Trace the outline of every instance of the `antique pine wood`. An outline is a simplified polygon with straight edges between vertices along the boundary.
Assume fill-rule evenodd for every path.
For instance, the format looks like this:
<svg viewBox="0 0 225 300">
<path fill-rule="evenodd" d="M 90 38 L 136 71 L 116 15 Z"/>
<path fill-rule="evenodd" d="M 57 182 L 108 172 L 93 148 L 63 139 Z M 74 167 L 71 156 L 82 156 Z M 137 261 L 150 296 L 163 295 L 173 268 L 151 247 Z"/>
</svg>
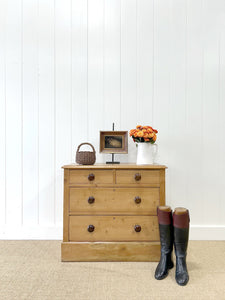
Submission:
<svg viewBox="0 0 225 300">
<path fill-rule="evenodd" d="M 111 170 L 95 170 L 94 175 L 94 180 L 90 181 L 89 179 L 88 181 L 88 176 L 93 174 L 93 172 L 91 172 L 88 170 L 70 170 L 70 184 L 80 185 L 81 184 L 86 184 L 94 186 L 96 186 L 96 184 L 113 184 L 113 174 Z"/>
<path fill-rule="evenodd" d="M 63 220 L 63 240 L 64 242 L 68 242 L 69 240 L 69 221 L 68 217 L 69 203 L 68 199 L 69 197 L 69 183 L 68 185 L 69 179 L 69 171 L 70 170 L 66 169 L 64 171 L 64 203 Z"/>
<path fill-rule="evenodd" d="M 144 187 L 140 189 L 139 187 L 125 188 L 95 188 L 91 187 L 83 188 L 85 187 L 79 188 L 71 187 L 69 197 L 69 213 L 72 214 L 116 214 L 122 214 L 155 215 L 155 208 L 159 205 L 160 195 L 160 188 L 154 188 Z M 92 204 L 88 202 L 89 198 L 94 199 Z M 135 201 L 140 201 L 140 203 L 136 203 Z M 138 200 L 136 199 L 138 196 Z"/>
<path fill-rule="evenodd" d="M 159 242 L 82 242 L 63 242 L 61 248 L 61 250 L 63 255 L 62 260 L 65 261 L 159 261 L 160 246 Z"/>
<path fill-rule="evenodd" d="M 69 240 L 78 242 L 81 241 L 147 241 L 157 241 L 159 233 L 158 230 L 157 216 L 94 216 L 88 215 L 90 216 L 69 216 L 69 226 L 70 230 L 69 235 Z M 95 227 L 94 231 L 90 234 L 87 230 L 89 224 L 93 224 Z M 134 225 L 141 225 L 141 231 L 137 233 L 134 229 Z"/>
<path fill-rule="evenodd" d="M 156 209 L 158 205 L 165 205 L 165 166 L 155 165 L 147 165 L 139 166 L 132 164 L 110 165 L 98 164 L 87 166 L 73 164 L 64 166 L 64 209 L 63 240 L 61 249 L 62 261 L 155 261 L 159 260 L 160 252 L 159 236 Z"/>
<path fill-rule="evenodd" d="M 147 184 L 147 186 L 150 182 L 153 184 L 159 184 L 160 180 L 160 171 L 158 170 L 117 170 L 116 173 L 116 184 L 123 184 L 142 185 Z M 139 181 L 135 180 L 135 176 L 138 177 Z M 140 180 L 139 178 L 140 175 Z"/>
</svg>

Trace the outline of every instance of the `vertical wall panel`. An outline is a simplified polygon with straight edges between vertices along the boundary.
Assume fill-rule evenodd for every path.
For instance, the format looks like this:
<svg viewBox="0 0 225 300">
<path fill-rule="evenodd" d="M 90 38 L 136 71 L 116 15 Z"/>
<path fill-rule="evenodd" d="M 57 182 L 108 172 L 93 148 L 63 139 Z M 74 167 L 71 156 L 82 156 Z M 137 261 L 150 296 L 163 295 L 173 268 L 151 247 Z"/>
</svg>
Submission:
<svg viewBox="0 0 225 300">
<path fill-rule="evenodd" d="M 72 161 L 75 162 L 75 158 L 76 150 L 79 144 L 87 140 L 88 130 L 88 121 L 87 114 L 88 110 L 87 101 L 87 56 L 88 52 L 87 43 L 87 0 L 77 0 L 72 2 L 72 32 L 71 36 L 72 50 L 72 113 Z"/>
<path fill-rule="evenodd" d="M 6 156 L 5 149 L 6 138 L 5 131 L 6 130 L 5 125 L 5 120 L 6 98 L 5 83 L 6 85 L 5 78 L 5 64 L 6 54 L 5 50 L 6 28 L 5 29 L 6 21 L 6 2 L 4 1 L 0 8 L 0 142 L 0 197 L 0 224 L 3 225 L 5 224 L 5 187 L 6 182 L 5 179 L 5 160 Z"/>
<path fill-rule="evenodd" d="M 137 97 L 137 35 L 137 29 L 136 0 L 125 0 L 121 2 L 121 127 L 125 130 L 129 130 L 133 128 L 137 125 L 137 108 L 138 104 Z M 136 160 L 136 149 L 133 142 L 130 137 L 128 142 L 129 152 L 128 161 L 135 162 Z"/>
<path fill-rule="evenodd" d="M 121 105 L 121 97 L 120 93 L 121 89 L 121 74 L 120 70 L 121 56 L 121 0 L 112 1 L 110 0 L 105 0 L 104 3 L 104 38 L 103 68 L 103 87 L 104 109 L 103 113 L 104 117 L 102 130 L 112 130 L 112 123 L 115 122 L 115 130 L 121 130 L 121 115 L 120 111 Z M 110 154 L 103 155 L 103 161 L 110 161 L 112 156 Z M 121 159 L 121 155 L 116 155 L 114 160 Z"/>
<path fill-rule="evenodd" d="M 54 0 L 39 0 L 38 29 L 38 62 L 39 88 L 38 92 L 39 98 L 39 130 L 39 189 L 39 224 L 43 225 L 47 223 L 52 224 L 54 223 L 54 180 L 55 176 L 54 171 L 54 165 L 55 161 L 54 152 L 54 108 L 55 110 L 54 101 Z"/>
<path fill-rule="evenodd" d="M 154 90 L 153 80 L 155 59 L 154 54 L 154 18 L 154 0 L 144 0 L 142 1 L 137 1 L 137 12 L 136 10 L 137 18 L 137 80 L 137 120 L 138 124 L 151 125 L 153 126 L 153 120 L 155 111 L 153 110 Z"/>
<path fill-rule="evenodd" d="M 204 212 L 204 216 L 202 220 L 203 224 L 211 223 L 211 224 L 215 223 L 219 216 L 219 211 L 216 206 L 212 204 L 213 199 L 218 199 L 219 195 L 218 185 L 219 181 L 218 173 L 219 169 L 218 168 L 219 164 L 218 157 L 219 151 L 218 130 L 214 130 L 219 126 L 218 118 L 219 110 L 219 91 L 218 87 L 219 77 L 219 30 L 217 18 L 219 13 L 219 9 L 218 5 L 214 5 L 212 1 L 206 0 L 208 1 L 204 1 L 203 9 L 204 25 L 204 62 L 203 60 L 204 65 L 203 72 L 204 70 L 203 81 L 203 151 L 202 156 L 204 188 L 203 192 Z M 211 216 L 209 222 L 208 212 L 210 211 Z M 218 0 L 214 2 L 218 4 Z"/>
<path fill-rule="evenodd" d="M 187 127 L 187 133 L 186 138 L 188 143 L 186 151 L 186 155 L 188 155 L 187 176 L 187 204 L 191 214 L 191 219 L 194 224 L 199 223 L 199 214 L 203 201 L 203 192 L 204 188 L 203 177 L 202 153 L 203 149 L 202 140 L 202 116 L 203 96 L 202 92 L 203 78 L 202 74 L 203 68 L 203 23 L 202 4 L 202 0 L 196 1 L 188 1 L 187 4 L 187 80 L 187 101 L 186 105 Z"/>
<path fill-rule="evenodd" d="M 104 113 L 103 84 L 103 36 L 103 24 L 104 0 L 93 0 L 88 2 L 88 140 L 93 144 L 96 149 L 96 157 L 99 162 L 103 161 L 103 156 L 99 152 L 99 132 L 103 127 Z"/>
<path fill-rule="evenodd" d="M 23 18 L 23 29 L 22 42 L 23 54 L 22 59 L 23 65 L 22 69 L 23 79 L 22 91 L 23 99 L 23 175 L 23 224 L 38 224 L 38 184 L 39 180 L 38 173 L 38 113 L 39 115 L 38 104 L 39 99 L 38 90 L 38 1 L 23 0 L 22 12 Z"/>
<path fill-rule="evenodd" d="M 219 63 L 220 61 L 219 70 L 219 126 L 219 155 L 218 160 L 219 158 L 219 199 L 218 203 L 219 211 L 219 216 L 217 222 L 220 224 L 224 224 L 225 201 L 224 200 L 225 172 L 225 136 L 224 132 L 225 128 L 225 117 L 224 119 L 225 113 L 225 73 L 225 17 L 224 19 L 225 11 L 225 2 L 222 0 L 220 2 L 220 8 L 219 27 L 220 25 L 219 32 Z"/>
<path fill-rule="evenodd" d="M 153 110 L 154 127 L 159 130 L 157 143 L 158 145 L 158 162 L 168 165 L 170 161 L 170 154 L 175 145 L 172 141 L 172 134 L 169 126 L 170 124 L 170 114 L 169 116 L 171 97 L 171 74 L 172 70 L 171 57 L 171 49 L 172 45 L 171 36 L 171 13 L 172 5 L 171 1 L 165 1 L 162 0 L 154 2 L 154 73 L 154 112 Z M 167 185 L 166 192 L 166 198 L 169 206 L 171 203 L 171 196 L 170 198 L 171 188 L 170 182 L 171 174 L 171 167 L 167 171 L 166 181 Z"/>
<path fill-rule="evenodd" d="M 104 13 L 104 62 L 103 60 L 104 66 L 104 104 L 104 125 L 103 130 L 111 130 L 113 121 L 115 124 L 115 130 L 120 130 L 120 99 L 120 59 L 121 61 L 120 52 L 120 45 L 121 39 L 120 30 L 121 14 L 120 0 L 110 1 L 112 0 L 105 0 Z"/>
<path fill-rule="evenodd" d="M 22 150 L 22 116 L 21 112 L 22 108 L 22 67 L 21 69 L 22 61 L 22 38 L 21 40 L 22 32 L 22 5 L 21 1 L 13 0 L 7 1 L 6 20 L 6 56 L 5 60 L 6 66 L 6 117 L 6 194 L 6 224 L 10 226 L 21 224 L 22 218 Z"/>
<path fill-rule="evenodd" d="M 189 144 L 186 138 L 186 1 L 172 0 L 171 15 L 171 62 L 172 66 L 171 71 L 171 97 L 169 111 L 170 116 L 169 123 L 169 128 L 171 133 L 170 140 L 172 143 L 170 150 L 169 172 L 172 188 L 170 196 L 172 205 L 175 206 L 188 206 L 186 199 L 186 185 L 187 181 L 186 174 L 187 156 L 186 152 Z"/>
<path fill-rule="evenodd" d="M 55 73 L 55 80 L 54 84 L 55 90 L 55 172 L 55 223 L 62 223 L 63 191 L 63 183 L 62 176 L 63 172 L 61 168 L 64 164 L 70 163 L 72 159 L 71 134 L 71 109 L 72 105 L 71 92 L 71 19 L 71 1 L 69 0 L 64 1 L 56 0 L 55 3 Z"/>
</svg>

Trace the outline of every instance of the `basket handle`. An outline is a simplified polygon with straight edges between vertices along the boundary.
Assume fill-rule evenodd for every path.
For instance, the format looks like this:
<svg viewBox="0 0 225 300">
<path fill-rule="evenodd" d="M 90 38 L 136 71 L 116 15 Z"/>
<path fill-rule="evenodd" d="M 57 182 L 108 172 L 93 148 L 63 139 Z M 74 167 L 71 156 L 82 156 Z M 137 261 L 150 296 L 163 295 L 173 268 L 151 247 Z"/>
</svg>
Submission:
<svg viewBox="0 0 225 300">
<path fill-rule="evenodd" d="M 82 143 L 78 146 L 77 151 L 78 153 L 80 148 L 82 145 L 89 145 L 92 149 L 95 154 L 95 149 L 92 144 L 85 142 L 83 143 Z"/>
</svg>

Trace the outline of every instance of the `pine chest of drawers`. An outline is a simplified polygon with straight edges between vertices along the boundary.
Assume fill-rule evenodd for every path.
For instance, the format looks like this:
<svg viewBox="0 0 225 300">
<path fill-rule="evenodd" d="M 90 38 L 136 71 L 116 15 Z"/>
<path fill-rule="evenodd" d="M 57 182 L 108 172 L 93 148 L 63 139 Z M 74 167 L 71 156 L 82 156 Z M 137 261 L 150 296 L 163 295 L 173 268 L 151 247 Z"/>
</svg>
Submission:
<svg viewBox="0 0 225 300">
<path fill-rule="evenodd" d="M 140 166 L 131 164 L 111 165 L 96 164 L 91 166 L 74 165 L 70 165 L 64 166 L 64 205 L 63 228 L 63 241 L 61 245 L 61 257 L 62 261 L 158 261 L 160 257 L 160 247 L 158 225 L 156 211 L 157 205 L 165 205 L 165 166 L 155 165 L 146 165 Z"/>
</svg>

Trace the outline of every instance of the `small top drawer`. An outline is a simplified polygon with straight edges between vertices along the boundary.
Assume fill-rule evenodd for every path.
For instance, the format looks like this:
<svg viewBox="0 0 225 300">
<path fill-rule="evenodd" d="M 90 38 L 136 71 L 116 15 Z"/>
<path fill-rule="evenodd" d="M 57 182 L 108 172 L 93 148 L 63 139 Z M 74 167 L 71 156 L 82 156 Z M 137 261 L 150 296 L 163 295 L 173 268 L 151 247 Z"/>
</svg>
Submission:
<svg viewBox="0 0 225 300">
<path fill-rule="evenodd" d="M 113 171 L 111 170 L 85 170 L 81 169 L 79 170 L 70 170 L 69 183 L 77 185 L 76 184 L 80 185 L 82 184 L 87 185 L 106 184 L 113 184 Z"/>
<path fill-rule="evenodd" d="M 146 184 L 144 185 L 149 185 L 153 184 L 160 185 L 160 171 L 158 170 L 149 170 L 135 169 L 133 170 L 117 170 L 116 173 L 116 183 L 119 184 L 136 184 L 141 185 Z"/>
</svg>

